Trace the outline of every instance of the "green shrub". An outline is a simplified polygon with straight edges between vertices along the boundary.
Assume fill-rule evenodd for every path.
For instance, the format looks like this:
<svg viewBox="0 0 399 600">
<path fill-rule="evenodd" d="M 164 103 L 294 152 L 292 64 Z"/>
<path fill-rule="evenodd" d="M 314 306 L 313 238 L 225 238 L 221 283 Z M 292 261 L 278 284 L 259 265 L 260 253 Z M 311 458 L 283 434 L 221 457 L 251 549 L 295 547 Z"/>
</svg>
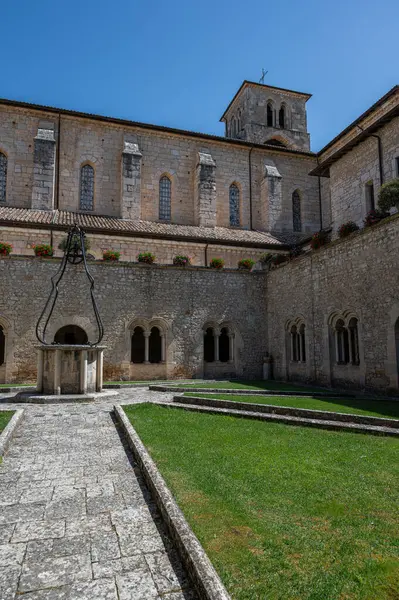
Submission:
<svg viewBox="0 0 399 600">
<path fill-rule="evenodd" d="M 137 255 L 137 261 L 141 263 L 152 264 L 155 262 L 155 258 L 156 258 L 154 254 L 150 252 L 142 252 Z"/>
<path fill-rule="evenodd" d="M 52 257 L 53 255 L 53 248 L 51 245 L 47 244 L 38 244 L 33 247 L 34 252 L 36 256 L 43 257 Z"/>
<path fill-rule="evenodd" d="M 183 267 L 187 266 L 191 264 L 191 258 L 185 255 L 176 255 L 173 259 L 173 265 L 177 266 L 181 266 Z"/>
<path fill-rule="evenodd" d="M 399 177 L 382 185 L 379 192 L 379 200 L 378 204 L 380 209 L 384 212 L 388 212 L 391 208 L 395 207 L 399 209 Z"/>
<path fill-rule="evenodd" d="M 210 262 L 210 268 L 217 269 L 223 269 L 225 264 L 223 259 L 221 258 L 212 258 Z"/>
<path fill-rule="evenodd" d="M 338 234 L 340 238 L 341 238 L 345 237 L 349 235 L 353 232 L 359 230 L 359 226 L 353 221 L 348 221 L 350 222 L 343 223 L 340 227 L 338 231 Z"/>
<path fill-rule="evenodd" d="M 254 259 L 246 258 L 238 261 L 238 268 L 244 270 L 251 270 L 255 263 Z"/>
<path fill-rule="evenodd" d="M 7 256 L 11 253 L 13 247 L 11 244 L 7 243 L 0 242 L 0 255 Z"/>
<path fill-rule="evenodd" d="M 109 249 L 103 252 L 103 261 L 118 261 L 120 257 L 120 253 L 121 252 L 110 249 Z"/>
<path fill-rule="evenodd" d="M 313 235 L 311 239 L 310 245 L 313 250 L 319 249 L 321 247 L 328 243 L 329 239 L 328 233 L 322 230 L 320 230 L 320 231 L 314 234 Z"/>
<path fill-rule="evenodd" d="M 364 220 L 364 223 L 365 227 L 369 227 L 374 225 L 378 223 L 383 219 L 389 216 L 389 213 L 384 212 L 377 210 L 371 209 Z"/>
</svg>

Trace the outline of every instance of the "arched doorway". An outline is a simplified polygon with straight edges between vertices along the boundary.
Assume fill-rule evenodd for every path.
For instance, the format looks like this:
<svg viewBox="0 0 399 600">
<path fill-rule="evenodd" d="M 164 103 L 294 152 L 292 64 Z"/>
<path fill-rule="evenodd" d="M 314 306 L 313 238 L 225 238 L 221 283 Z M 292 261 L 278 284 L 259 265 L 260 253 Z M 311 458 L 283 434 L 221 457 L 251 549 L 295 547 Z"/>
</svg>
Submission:
<svg viewBox="0 0 399 600">
<path fill-rule="evenodd" d="M 86 345 L 88 342 L 88 337 L 85 331 L 80 327 L 76 325 L 67 325 L 60 328 L 56 333 L 54 338 L 54 342 L 58 344 L 67 345 Z"/>
<path fill-rule="evenodd" d="M 396 357 L 397 373 L 398 379 L 398 388 L 399 386 L 399 316 L 395 324 L 395 337 Z"/>
</svg>

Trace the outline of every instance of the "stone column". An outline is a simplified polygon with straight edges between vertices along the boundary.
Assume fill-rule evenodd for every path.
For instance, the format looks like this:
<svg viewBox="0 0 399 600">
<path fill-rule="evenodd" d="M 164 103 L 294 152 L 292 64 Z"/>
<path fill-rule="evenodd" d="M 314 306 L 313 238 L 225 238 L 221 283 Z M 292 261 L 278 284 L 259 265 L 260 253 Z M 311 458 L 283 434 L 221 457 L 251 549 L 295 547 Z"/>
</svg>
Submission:
<svg viewBox="0 0 399 600">
<path fill-rule="evenodd" d="M 149 358 L 149 342 L 150 332 L 145 331 L 144 333 L 145 345 L 145 357 L 144 364 L 148 364 L 150 363 Z"/>
<path fill-rule="evenodd" d="M 230 333 L 228 334 L 229 338 L 229 363 L 234 363 L 234 333 Z"/>
<path fill-rule="evenodd" d="M 215 362 L 219 362 L 219 339 L 220 333 L 216 333 L 215 331 L 214 336 L 214 360 Z"/>
<path fill-rule="evenodd" d="M 39 128 L 36 136 L 34 139 L 34 157 L 33 178 L 32 197 L 31 208 L 42 210 L 54 210 L 55 170 L 56 143 L 54 135 L 54 129 Z"/>
<path fill-rule="evenodd" d="M 134 220 L 139 220 L 141 217 L 141 165 L 142 155 L 136 143 L 125 141 L 122 156 L 122 189 L 121 212 L 121 217 L 125 219 Z"/>
<path fill-rule="evenodd" d="M 85 394 L 87 393 L 87 383 L 88 361 L 88 351 L 86 350 L 81 352 L 80 376 L 80 393 Z"/>
<path fill-rule="evenodd" d="M 56 396 L 61 394 L 61 354 L 62 356 L 61 350 L 57 349 L 54 354 L 54 388 L 53 392 Z"/>
<path fill-rule="evenodd" d="M 161 334 L 161 362 L 164 363 L 166 362 L 166 338 L 165 334 Z"/>
<path fill-rule="evenodd" d="M 195 219 L 198 226 L 216 227 L 216 164 L 210 153 L 198 152 L 198 163 L 196 168 L 195 187 Z"/>
<path fill-rule="evenodd" d="M 274 164 L 264 164 L 264 176 L 261 185 L 261 207 L 260 228 L 269 231 L 280 231 L 284 229 L 282 199 L 282 177 Z"/>
<path fill-rule="evenodd" d="M 96 350 L 97 357 L 96 360 L 96 389 L 97 393 L 102 391 L 103 383 L 103 350 Z"/>
<path fill-rule="evenodd" d="M 37 392 L 42 392 L 43 390 L 43 383 L 44 361 L 44 355 L 43 351 L 40 347 L 38 350 L 37 372 Z"/>
</svg>

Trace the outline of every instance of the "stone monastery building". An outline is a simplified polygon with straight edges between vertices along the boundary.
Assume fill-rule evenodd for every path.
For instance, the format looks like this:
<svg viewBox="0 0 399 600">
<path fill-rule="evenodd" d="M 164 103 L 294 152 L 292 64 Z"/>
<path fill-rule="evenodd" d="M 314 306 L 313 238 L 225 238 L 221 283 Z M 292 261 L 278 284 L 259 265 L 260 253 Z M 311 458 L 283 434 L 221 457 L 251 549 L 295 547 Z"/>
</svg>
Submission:
<svg viewBox="0 0 399 600">
<path fill-rule="evenodd" d="M 90 243 L 90 270 L 95 279 L 98 303 L 105 329 L 105 379 L 138 379 L 190 377 L 261 377 L 264 356 L 272 356 L 274 378 L 310 381 L 324 385 L 399 392 L 399 216 L 395 210 L 378 224 L 364 228 L 364 219 L 377 205 L 380 185 L 399 176 L 399 86 L 394 87 L 318 153 L 311 152 L 305 108 L 310 94 L 244 81 L 220 119 L 226 124 L 223 137 L 0 99 L 0 242 L 13 244 L 12 255 L 0 257 L 0 382 L 34 382 L 36 375 L 35 325 L 50 290 L 50 277 L 56 272 L 62 252 L 59 248 L 70 225 L 76 223 L 85 230 Z M 95 338 L 95 323 L 83 269 L 69 269 L 48 334 L 52 340 L 78 344 Z M 294 255 L 302 248 L 301 255 L 269 270 L 260 259 L 267 253 Z M 318 250 L 310 250 L 311 234 L 323 230 L 332 241 Z M 338 238 L 338 227 L 352 220 L 362 229 L 343 239 Z M 54 247 L 54 258 L 34 257 L 34 245 L 47 243 Z M 156 265 L 137 263 L 137 254 L 148 251 L 156 254 Z M 120 252 L 120 262 L 106 263 L 101 258 L 107 248 Z M 253 258 L 257 264 L 251 272 L 236 268 L 240 258 Z M 189 255 L 191 267 L 171 266 L 175 255 Z M 224 270 L 209 269 L 211 258 L 223 258 Z"/>
</svg>

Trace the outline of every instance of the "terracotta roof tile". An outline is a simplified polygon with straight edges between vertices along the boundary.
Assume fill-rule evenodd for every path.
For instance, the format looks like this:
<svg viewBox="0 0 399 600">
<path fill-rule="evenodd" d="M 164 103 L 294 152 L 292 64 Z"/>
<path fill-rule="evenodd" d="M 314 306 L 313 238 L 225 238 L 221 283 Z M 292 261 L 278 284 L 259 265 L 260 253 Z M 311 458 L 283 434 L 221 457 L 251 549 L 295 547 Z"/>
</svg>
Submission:
<svg viewBox="0 0 399 600">
<path fill-rule="evenodd" d="M 24 208 L 0 207 L 0 224 L 4 225 L 33 226 L 43 225 L 47 227 L 52 226 L 57 229 L 65 229 L 76 223 L 85 230 L 94 232 L 122 234 L 130 236 L 162 237 L 166 239 L 193 240 L 226 244 L 259 246 L 263 247 L 272 246 L 284 246 L 286 242 L 266 232 L 240 229 L 233 229 L 222 227 L 204 227 L 145 221 L 128 220 L 105 216 L 54 210 L 50 211 L 33 210 Z"/>
</svg>

